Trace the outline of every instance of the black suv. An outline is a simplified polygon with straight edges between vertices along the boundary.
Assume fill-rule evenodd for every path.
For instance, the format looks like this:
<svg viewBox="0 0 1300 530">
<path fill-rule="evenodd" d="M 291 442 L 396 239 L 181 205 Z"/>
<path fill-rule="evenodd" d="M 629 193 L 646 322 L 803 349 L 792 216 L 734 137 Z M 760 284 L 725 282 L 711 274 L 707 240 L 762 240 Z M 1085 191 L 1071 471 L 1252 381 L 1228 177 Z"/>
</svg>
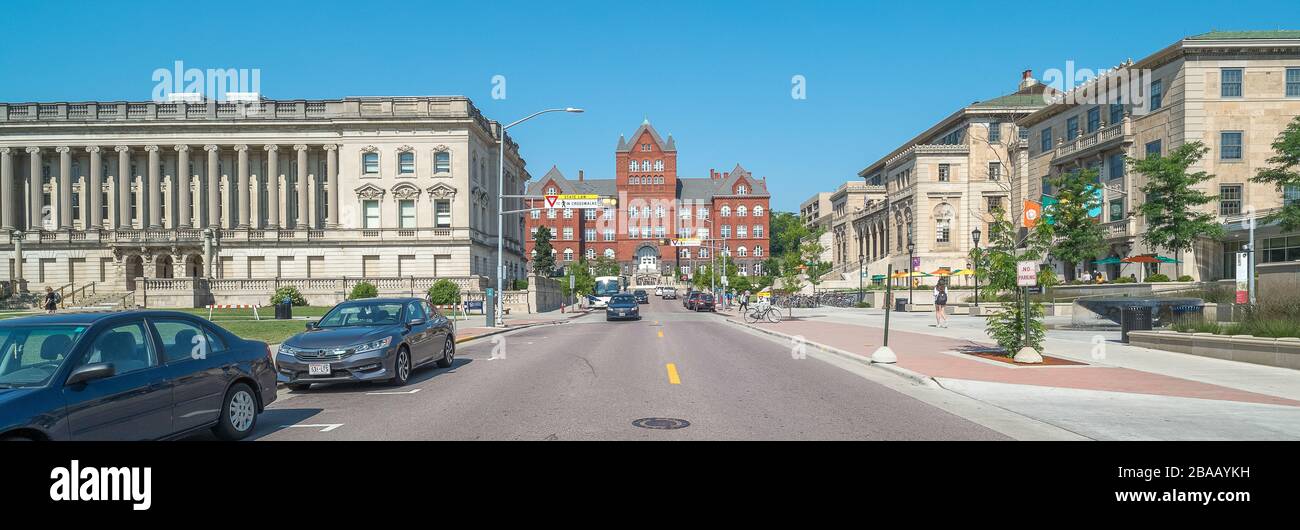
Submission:
<svg viewBox="0 0 1300 530">
<path fill-rule="evenodd" d="M 638 304 L 649 304 L 649 297 L 648 292 L 644 290 L 638 289 L 633 292 L 633 296 Z"/>
</svg>

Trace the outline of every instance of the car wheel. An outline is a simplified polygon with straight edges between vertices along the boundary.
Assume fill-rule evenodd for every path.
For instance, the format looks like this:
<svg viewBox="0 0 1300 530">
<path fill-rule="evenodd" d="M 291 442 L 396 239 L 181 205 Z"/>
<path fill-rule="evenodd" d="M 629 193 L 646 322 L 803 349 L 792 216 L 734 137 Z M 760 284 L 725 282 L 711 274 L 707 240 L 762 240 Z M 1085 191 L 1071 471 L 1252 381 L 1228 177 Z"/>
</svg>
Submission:
<svg viewBox="0 0 1300 530">
<path fill-rule="evenodd" d="M 27 437 L 16 435 L 10 435 L 8 436 L 0 437 L 0 442 L 28 441 L 35 441 L 32 439 Z"/>
<path fill-rule="evenodd" d="M 403 386 L 408 382 L 411 371 L 411 362 L 408 348 L 404 345 L 399 348 L 394 361 L 394 374 L 390 382 L 395 386 Z"/>
<path fill-rule="evenodd" d="M 436 366 L 440 368 L 448 368 L 452 366 L 454 360 L 455 350 L 455 342 L 452 336 L 448 334 L 445 341 L 442 358 L 436 361 Z"/>
<path fill-rule="evenodd" d="M 311 387 L 311 383 L 290 383 L 285 385 L 292 391 L 303 391 L 307 390 Z"/>
<path fill-rule="evenodd" d="M 247 384 L 237 383 L 228 390 L 224 399 L 218 423 L 213 430 L 214 434 L 220 439 L 230 441 L 242 439 L 251 434 L 256 426 L 257 416 L 257 402 L 252 389 Z"/>
</svg>

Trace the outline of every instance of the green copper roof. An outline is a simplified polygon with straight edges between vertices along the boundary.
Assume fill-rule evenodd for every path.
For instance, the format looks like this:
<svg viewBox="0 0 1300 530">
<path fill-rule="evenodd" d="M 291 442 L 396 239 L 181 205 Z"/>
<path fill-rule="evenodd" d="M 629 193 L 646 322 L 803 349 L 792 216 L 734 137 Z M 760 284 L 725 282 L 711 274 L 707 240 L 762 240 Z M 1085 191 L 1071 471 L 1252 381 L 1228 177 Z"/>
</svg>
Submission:
<svg viewBox="0 0 1300 530">
<path fill-rule="evenodd" d="M 1017 93 L 1013 93 L 985 101 L 976 102 L 970 106 L 977 108 L 1000 107 L 1042 107 L 1047 106 L 1042 93 L 1027 94 Z"/>
<path fill-rule="evenodd" d="M 1249 39 L 1300 39 L 1300 30 L 1253 30 L 1251 31 L 1213 31 L 1198 35 L 1187 37 L 1188 40 L 1226 40 Z"/>
</svg>

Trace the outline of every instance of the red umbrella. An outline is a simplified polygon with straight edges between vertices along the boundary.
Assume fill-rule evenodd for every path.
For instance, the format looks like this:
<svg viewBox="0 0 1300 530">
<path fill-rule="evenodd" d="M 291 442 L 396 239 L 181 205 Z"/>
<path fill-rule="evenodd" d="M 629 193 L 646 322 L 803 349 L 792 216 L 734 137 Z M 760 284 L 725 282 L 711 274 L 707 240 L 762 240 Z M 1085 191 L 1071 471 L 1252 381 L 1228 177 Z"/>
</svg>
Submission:
<svg viewBox="0 0 1300 530">
<path fill-rule="evenodd" d="M 1151 256 L 1134 256 L 1122 259 L 1121 261 L 1128 263 L 1160 263 L 1161 261 L 1155 257 Z"/>
</svg>

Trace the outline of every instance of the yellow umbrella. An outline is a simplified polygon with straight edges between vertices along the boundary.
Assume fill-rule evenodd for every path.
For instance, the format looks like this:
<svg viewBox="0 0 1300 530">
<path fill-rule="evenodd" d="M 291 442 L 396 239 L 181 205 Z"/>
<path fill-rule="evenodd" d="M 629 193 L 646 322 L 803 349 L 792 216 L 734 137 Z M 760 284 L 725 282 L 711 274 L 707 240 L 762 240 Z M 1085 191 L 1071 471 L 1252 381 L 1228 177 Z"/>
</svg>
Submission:
<svg viewBox="0 0 1300 530">
<path fill-rule="evenodd" d="M 903 278 L 908 276 L 908 273 L 905 271 L 897 271 L 892 274 L 891 278 Z"/>
<path fill-rule="evenodd" d="M 949 276 L 953 274 L 949 268 L 945 267 L 937 270 L 931 274 L 935 276 Z"/>
<path fill-rule="evenodd" d="M 915 277 L 926 277 L 933 276 L 929 273 L 926 273 L 921 271 L 914 271 L 908 275 Z"/>
<path fill-rule="evenodd" d="M 970 269 L 963 269 L 956 272 L 952 273 L 953 276 L 966 276 L 973 275 L 976 273 Z"/>
</svg>

